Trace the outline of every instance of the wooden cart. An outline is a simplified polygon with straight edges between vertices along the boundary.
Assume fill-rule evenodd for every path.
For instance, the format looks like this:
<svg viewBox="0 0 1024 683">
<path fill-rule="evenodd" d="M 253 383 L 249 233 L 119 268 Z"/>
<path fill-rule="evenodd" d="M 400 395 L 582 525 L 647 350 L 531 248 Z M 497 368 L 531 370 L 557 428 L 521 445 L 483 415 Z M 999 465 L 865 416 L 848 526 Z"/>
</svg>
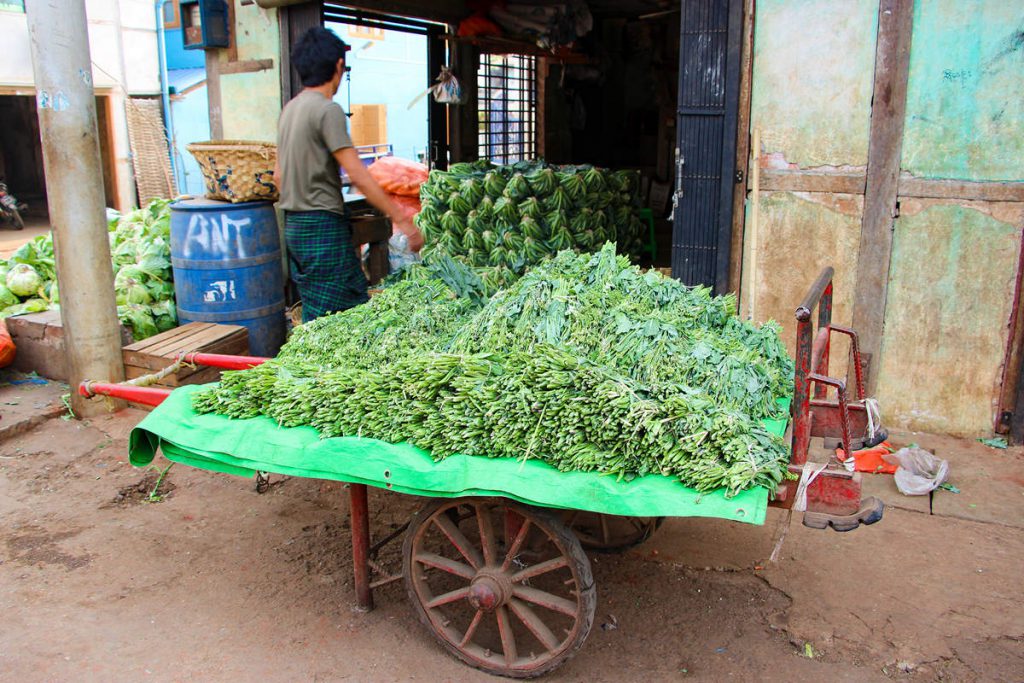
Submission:
<svg viewBox="0 0 1024 683">
<path fill-rule="evenodd" d="M 663 518 L 614 517 L 585 512 L 539 508 L 501 497 L 435 498 L 414 514 L 407 524 L 374 544 L 370 539 L 367 485 L 353 482 L 350 486 L 351 525 L 356 606 L 361 611 L 373 609 L 373 589 L 402 579 L 417 617 L 448 651 L 472 666 L 494 674 L 518 678 L 536 677 L 555 669 L 578 652 L 593 625 L 597 590 L 586 551 L 619 551 L 646 540 L 659 526 Z M 770 505 L 788 508 L 805 495 L 804 525 L 846 531 L 881 520 L 883 504 L 874 498 L 862 500 L 860 474 L 848 471 L 832 454 L 813 467 L 808 464 L 812 436 L 838 440 L 846 454 L 868 442 L 868 416 L 857 333 L 831 322 L 833 269 L 825 268 L 796 312 L 798 331 L 794 394 L 792 404 L 790 471 L 799 478 L 779 486 Z M 84 396 L 107 395 L 157 405 L 170 394 L 166 389 L 86 382 L 79 389 Z M 828 375 L 832 334 L 849 336 L 856 383 L 856 400 L 849 399 L 845 380 Z M 228 369 L 246 369 L 267 359 L 199 353 L 185 357 L 190 362 Z M 375 560 L 382 546 L 404 536 L 401 573 L 389 576 Z M 828 398 L 827 389 L 835 389 L 835 398 Z"/>
</svg>

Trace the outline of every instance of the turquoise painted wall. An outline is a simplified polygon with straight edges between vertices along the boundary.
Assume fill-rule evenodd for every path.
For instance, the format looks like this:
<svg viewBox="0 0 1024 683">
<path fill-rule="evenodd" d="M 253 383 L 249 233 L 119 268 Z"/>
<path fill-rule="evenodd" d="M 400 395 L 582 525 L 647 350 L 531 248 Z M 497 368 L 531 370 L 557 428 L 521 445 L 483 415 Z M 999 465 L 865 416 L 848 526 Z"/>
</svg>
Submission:
<svg viewBox="0 0 1024 683">
<path fill-rule="evenodd" d="M 265 59 L 273 59 L 274 68 L 254 72 L 222 74 L 220 79 L 221 89 L 221 109 L 224 138 L 254 140 L 272 142 L 276 140 L 277 123 L 281 108 L 279 23 L 276 10 L 265 10 L 254 4 L 243 5 L 240 0 L 233 0 L 235 4 L 235 42 L 238 61 Z M 227 62 L 228 54 L 227 50 L 217 50 L 217 56 L 222 66 Z"/>
<path fill-rule="evenodd" d="M 918 177 L 989 181 L 1024 181 L 1024 7 L 1024 2 L 1009 0 L 974 2 L 959 0 L 917 0 L 914 10 L 914 32 L 912 40 L 906 122 L 902 165 L 904 170 Z"/>
<path fill-rule="evenodd" d="M 335 31 L 339 37 L 351 46 L 348 63 L 351 67 L 351 104 L 383 104 L 387 106 L 387 126 L 388 142 L 394 146 L 395 156 L 418 160 L 418 155 L 424 152 L 428 139 L 428 101 L 425 96 L 409 110 L 409 104 L 428 87 L 426 37 L 395 31 L 385 31 L 383 40 L 372 40 L 352 34 L 348 25 L 328 22 L 327 27 Z M 344 81 L 335 99 L 347 111 L 350 103 L 348 85 Z"/>
</svg>

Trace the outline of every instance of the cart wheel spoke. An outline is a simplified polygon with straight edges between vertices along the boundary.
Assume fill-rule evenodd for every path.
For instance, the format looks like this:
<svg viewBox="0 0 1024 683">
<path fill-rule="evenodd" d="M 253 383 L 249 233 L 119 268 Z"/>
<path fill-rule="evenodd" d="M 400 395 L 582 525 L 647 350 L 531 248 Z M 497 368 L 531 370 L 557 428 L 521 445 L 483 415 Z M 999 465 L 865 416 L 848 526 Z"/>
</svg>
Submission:
<svg viewBox="0 0 1024 683">
<path fill-rule="evenodd" d="M 426 607 L 430 609 L 435 609 L 444 605 L 464 599 L 468 597 L 471 588 L 467 586 L 443 594 L 436 597 L 426 603 Z"/>
<path fill-rule="evenodd" d="M 608 520 L 607 515 L 600 514 L 598 516 L 602 535 L 602 539 L 605 544 L 609 544 L 611 536 L 609 531 Z"/>
<path fill-rule="evenodd" d="M 507 552 L 501 568 L 503 572 L 508 570 L 512 562 L 519 553 L 530 531 L 531 523 L 529 520 L 524 518 L 520 527 Z"/>
<path fill-rule="evenodd" d="M 518 658 L 516 643 L 507 607 L 503 605 L 497 608 L 495 612 L 506 666 L 512 668 Z"/>
<path fill-rule="evenodd" d="M 514 678 L 535 678 L 556 668 L 577 653 L 593 624 L 596 599 L 592 570 L 577 538 L 554 513 L 500 498 L 467 498 L 456 501 L 438 500 L 428 503 L 410 522 L 403 548 L 403 567 L 407 592 L 420 621 L 449 651 L 467 663 L 488 672 Z"/>
<path fill-rule="evenodd" d="M 546 573 L 560 569 L 568 566 L 568 560 L 563 555 L 549 560 L 545 561 L 521 570 L 513 574 L 512 578 L 512 582 L 516 584 L 535 578 Z"/>
<path fill-rule="evenodd" d="M 463 636 L 459 644 L 459 646 L 463 648 L 470 643 L 485 614 L 483 610 L 477 610 L 474 615 Z"/>
<path fill-rule="evenodd" d="M 471 581 L 475 575 L 473 568 L 460 562 L 429 552 L 420 552 L 415 555 L 415 559 L 418 563 L 436 568 Z"/>
<path fill-rule="evenodd" d="M 478 551 L 476 549 L 451 519 L 444 515 L 436 515 L 433 519 L 434 524 L 438 526 L 443 533 L 474 569 L 478 569 L 483 566 L 483 562 Z"/>
<path fill-rule="evenodd" d="M 483 560 L 485 565 L 492 565 L 496 563 L 496 555 L 495 538 L 493 526 L 493 522 L 488 506 L 478 504 L 474 506 L 477 516 L 480 538 L 480 542 L 483 553 Z"/>
<path fill-rule="evenodd" d="M 509 608 L 546 649 L 548 652 L 552 652 L 560 645 L 560 641 L 537 614 L 525 603 L 512 597 L 509 602 Z"/>
<path fill-rule="evenodd" d="M 575 617 L 577 613 L 577 604 L 570 600 L 532 587 L 516 585 L 513 589 L 513 595 L 518 598 L 527 602 L 570 616 Z"/>
</svg>

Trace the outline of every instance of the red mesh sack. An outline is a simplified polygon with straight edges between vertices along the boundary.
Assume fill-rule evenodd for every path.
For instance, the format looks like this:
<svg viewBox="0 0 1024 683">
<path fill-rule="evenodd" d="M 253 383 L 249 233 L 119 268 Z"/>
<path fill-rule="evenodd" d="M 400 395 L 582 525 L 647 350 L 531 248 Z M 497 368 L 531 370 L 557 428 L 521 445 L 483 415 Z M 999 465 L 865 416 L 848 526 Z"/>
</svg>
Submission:
<svg viewBox="0 0 1024 683">
<path fill-rule="evenodd" d="M 381 157 L 367 168 L 371 176 L 388 193 L 418 198 L 420 186 L 427 180 L 429 169 L 425 165 L 409 160 L 396 157 Z"/>
<path fill-rule="evenodd" d="M 457 35 L 461 37 L 482 36 L 498 36 L 502 35 L 502 31 L 499 26 L 482 14 L 477 14 L 461 21 L 457 30 Z"/>
<path fill-rule="evenodd" d="M 417 214 L 421 208 L 421 204 L 418 197 L 405 196 L 392 194 L 389 198 L 398 205 L 402 211 L 405 218 L 411 218 Z"/>
<path fill-rule="evenodd" d="M 16 348 L 11 336 L 8 331 L 4 320 L 0 319 L 0 368 L 6 367 L 13 362 L 16 352 Z"/>
</svg>

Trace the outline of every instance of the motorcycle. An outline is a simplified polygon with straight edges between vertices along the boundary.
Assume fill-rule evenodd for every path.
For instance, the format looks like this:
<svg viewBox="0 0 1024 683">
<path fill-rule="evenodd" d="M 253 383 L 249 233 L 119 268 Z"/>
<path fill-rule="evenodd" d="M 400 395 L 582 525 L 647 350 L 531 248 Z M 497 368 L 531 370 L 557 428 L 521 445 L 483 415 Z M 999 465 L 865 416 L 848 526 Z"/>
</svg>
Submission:
<svg viewBox="0 0 1024 683">
<path fill-rule="evenodd" d="M 24 227 L 24 223 L 21 214 L 27 207 L 27 205 L 17 200 L 9 191 L 5 182 L 0 181 L 0 217 L 13 225 L 13 229 L 21 231 Z"/>
</svg>

